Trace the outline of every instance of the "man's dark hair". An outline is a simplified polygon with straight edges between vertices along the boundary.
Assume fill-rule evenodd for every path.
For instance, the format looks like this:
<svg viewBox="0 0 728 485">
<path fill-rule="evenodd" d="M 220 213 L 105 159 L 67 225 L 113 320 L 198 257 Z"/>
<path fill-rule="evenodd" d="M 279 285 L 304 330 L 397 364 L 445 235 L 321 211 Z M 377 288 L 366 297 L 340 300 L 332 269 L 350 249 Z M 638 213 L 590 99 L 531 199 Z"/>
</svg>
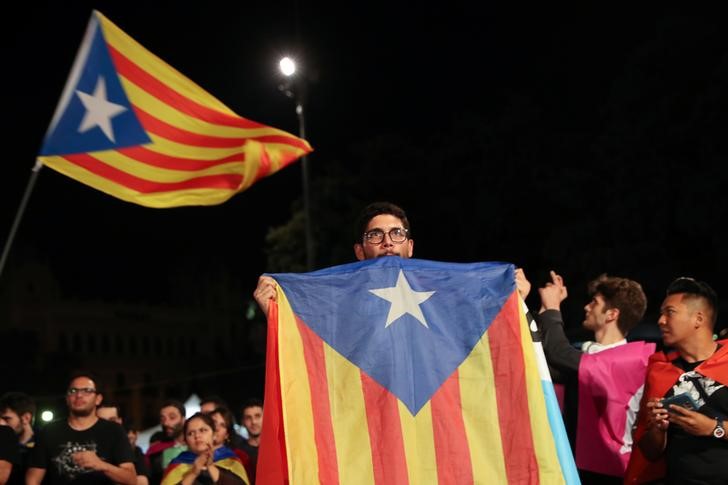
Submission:
<svg viewBox="0 0 728 485">
<path fill-rule="evenodd" d="M 365 207 L 360 214 L 357 220 L 355 240 L 356 243 L 361 243 L 363 235 L 366 230 L 369 223 L 373 218 L 379 215 L 386 214 L 393 215 L 401 220 L 404 228 L 408 230 L 408 235 L 411 239 L 411 231 L 409 221 L 405 212 L 402 208 L 390 202 L 383 201 L 372 203 Z"/>
<path fill-rule="evenodd" d="M 224 399 L 217 395 L 212 395 L 206 397 L 200 401 L 200 406 L 207 403 L 213 403 L 215 404 L 215 408 L 224 407 L 228 407 L 226 402 Z"/>
<path fill-rule="evenodd" d="M 100 387 L 101 382 L 100 381 L 97 374 L 92 371 L 84 369 L 85 370 L 77 370 L 71 373 L 67 382 L 69 384 L 74 380 L 78 378 L 87 378 L 93 381 L 95 385 L 98 392 L 102 394 Z"/>
<path fill-rule="evenodd" d="M 122 408 L 115 402 L 110 402 L 104 401 L 96 408 L 115 408 L 119 417 L 122 418 Z"/>
<path fill-rule="evenodd" d="M 617 323 L 619 330 L 625 335 L 637 325 L 643 317 L 647 307 L 647 301 L 646 296 L 640 284 L 635 281 L 626 278 L 616 277 L 611 277 L 603 274 L 589 283 L 589 295 L 592 297 L 597 294 L 601 295 L 605 302 L 605 309 L 619 309 L 619 317 Z"/>
<path fill-rule="evenodd" d="M 680 277 L 671 282 L 667 289 L 666 294 L 668 296 L 675 294 L 684 294 L 683 300 L 702 300 L 707 304 L 710 311 L 709 317 L 711 326 L 714 326 L 717 319 L 718 309 L 718 300 L 716 292 L 706 283 L 690 277 Z"/>
<path fill-rule="evenodd" d="M 257 398 L 250 398 L 244 402 L 240 409 L 242 414 L 245 410 L 246 409 L 253 407 L 258 407 L 263 408 L 263 402 L 261 399 Z"/>
<path fill-rule="evenodd" d="M 33 418 L 36 412 L 36 405 L 33 399 L 25 393 L 12 391 L 14 392 L 8 392 L 0 397 L 0 412 L 8 409 L 16 413 L 19 417 L 26 413 L 30 413 Z"/>
<path fill-rule="evenodd" d="M 163 402 L 160 408 L 160 410 L 167 407 L 174 407 L 179 411 L 180 415 L 184 418 L 186 413 L 184 404 L 181 401 L 173 399 L 171 399 Z"/>
</svg>

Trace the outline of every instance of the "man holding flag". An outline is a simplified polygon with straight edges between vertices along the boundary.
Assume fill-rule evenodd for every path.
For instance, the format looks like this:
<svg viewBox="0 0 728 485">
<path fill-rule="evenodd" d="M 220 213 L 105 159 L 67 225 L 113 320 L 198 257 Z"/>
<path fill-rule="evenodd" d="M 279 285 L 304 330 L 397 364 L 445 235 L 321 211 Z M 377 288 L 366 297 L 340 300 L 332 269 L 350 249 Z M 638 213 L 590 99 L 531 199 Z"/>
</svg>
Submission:
<svg viewBox="0 0 728 485">
<path fill-rule="evenodd" d="M 414 244 L 404 210 L 390 203 L 374 203 L 364 210 L 354 251 L 359 262 L 309 273 L 261 276 L 254 297 L 269 318 L 265 407 L 266 423 L 261 440 L 258 477 L 268 483 L 576 483 L 565 470 L 570 467 L 557 452 L 547 414 L 534 349 L 515 282 L 522 274 L 509 265 L 495 263 L 453 264 L 411 259 Z"/>
<path fill-rule="evenodd" d="M 409 258 L 413 257 L 414 243 L 410 233 L 410 224 L 405 212 L 401 207 L 389 202 L 376 202 L 365 207 L 360 216 L 357 225 L 358 230 L 357 235 L 362 237 L 354 245 L 354 252 L 357 260 L 361 261 L 386 256 L 398 256 L 404 258 Z M 269 300 L 275 300 L 276 295 L 275 282 L 271 277 L 262 275 L 254 294 L 254 298 L 263 312 L 268 315 Z M 526 279 L 524 271 L 519 268 L 515 270 L 515 280 L 519 293 L 524 301 L 530 291 L 530 282 Z"/>
</svg>

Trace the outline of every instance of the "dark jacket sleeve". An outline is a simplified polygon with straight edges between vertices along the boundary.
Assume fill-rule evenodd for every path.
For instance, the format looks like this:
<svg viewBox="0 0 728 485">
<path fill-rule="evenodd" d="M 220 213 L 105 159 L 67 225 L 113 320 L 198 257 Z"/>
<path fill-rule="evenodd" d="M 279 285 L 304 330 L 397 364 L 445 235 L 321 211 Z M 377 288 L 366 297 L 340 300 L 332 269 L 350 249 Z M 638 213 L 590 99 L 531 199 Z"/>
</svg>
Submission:
<svg viewBox="0 0 728 485">
<path fill-rule="evenodd" d="M 572 346 L 565 334 L 562 316 L 560 311 L 554 310 L 547 310 L 536 316 L 536 320 L 541 330 L 544 353 L 550 368 L 556 371 L 564 377 L 575 377 L 578 371 L 580 360 L 581 360 L 582 352 Z"/>
</svg>

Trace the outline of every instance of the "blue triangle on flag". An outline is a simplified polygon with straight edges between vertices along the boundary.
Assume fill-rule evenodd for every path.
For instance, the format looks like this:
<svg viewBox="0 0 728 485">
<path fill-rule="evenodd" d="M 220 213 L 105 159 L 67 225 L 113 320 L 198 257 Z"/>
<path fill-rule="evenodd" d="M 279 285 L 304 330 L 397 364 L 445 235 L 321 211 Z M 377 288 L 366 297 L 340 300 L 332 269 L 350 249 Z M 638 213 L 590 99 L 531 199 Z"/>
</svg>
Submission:
<svg viewBox="0 0 728 485">
<path fill-rule="evenodd" d="M 394 395 L 415 415 L 470 354 L 515 288 L 512 265 L 493 263 L 458 264 L 392 257 L 384 257 L 335 267 L 306 274 L 278 274 L 272 275 L 283 289 L 294 313 L 315 333 L 334 349 Z M 403 314 L 387 325 L 391 303 L 375 295 L 372 290 L 396 287 L 400 273 L 404 275 L 411 290 L 415 292 L 434 292 L 419 305 L 425 324 L 411 313 Z"/>
<path fill-rule="evenodd" d="M 88 46 L 84 43 L 79 51 L 73 71 L 66 84 L 65 91 L 52 125 L 47 134 L 40 153 L 43 156 L 81 153 L 115 149 L 149 143 L 150 139 L 139 121 L 123 88 L 113 63 L 98 20 L 93 16 L 89 27 L 93 33 Z M 92 105 L 101 106 L 100 110 L 89 109 L 83 100 Z"/>
</svg>

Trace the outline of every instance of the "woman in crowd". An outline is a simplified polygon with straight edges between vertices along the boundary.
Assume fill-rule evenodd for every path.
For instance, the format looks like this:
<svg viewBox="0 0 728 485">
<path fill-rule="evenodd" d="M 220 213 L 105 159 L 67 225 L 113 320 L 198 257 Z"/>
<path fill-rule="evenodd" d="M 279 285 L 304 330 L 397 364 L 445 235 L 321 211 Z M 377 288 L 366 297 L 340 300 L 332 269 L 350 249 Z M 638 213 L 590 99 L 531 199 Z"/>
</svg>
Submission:
<svg viewBox="0 0 728 485">
<path fill-rule="evenodd" d="M 240 458 L 229 448 L 223 445 L 216 447 L 213 442 L 215 424 L 210 415 L 196 413 L 185 422 L 184 429 L 184 434 L 188 449 L 176 457 L 166 469 L 161 485 L 209 485 L 213 484 L 224 485 L 249 485 L 248 477 Z"/>
<path fill-rule="evenodd" d="M 213 443 L 216 448 L 220 446 L 227 446 L 239 457 L 245 468 L 251 483 L 254 483 L 255 470 L 252 469 L 250 458 L 242 448 L 240 443 L 245 440 L 234 431 L 234 417 L 230 410 L 224 407 L 219 407 L 210 413 L 210 415 L 215 425 L 213 437 Z"/>
</svg>

